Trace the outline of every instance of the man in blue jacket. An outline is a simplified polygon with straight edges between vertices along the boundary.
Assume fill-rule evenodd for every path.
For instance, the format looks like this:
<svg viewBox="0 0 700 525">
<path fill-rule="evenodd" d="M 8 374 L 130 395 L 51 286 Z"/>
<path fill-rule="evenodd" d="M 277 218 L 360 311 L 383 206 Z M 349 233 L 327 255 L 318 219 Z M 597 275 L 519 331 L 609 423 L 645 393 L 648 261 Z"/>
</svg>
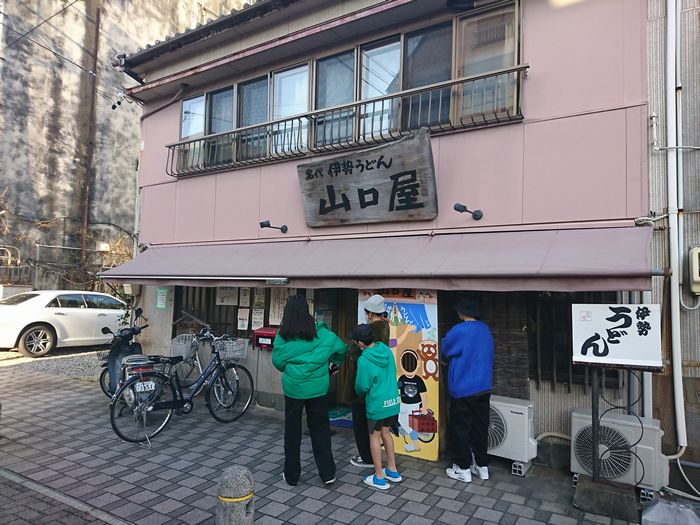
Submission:
<svg viewBox="0 0 700 525">
<path fill-rule="evenodd" d="M 458 302 L 455 308 L 462 322 L 450 329 L 442 341 L 442 353 L 449 359 L 448 386 L 450 401 L 448 428 L 451 444 L 453 465 L 445 470 L 448 477 L 465 482 L 472 482 L 472 473 L 481 479 L 488 479 L 488 433 L 491 391 L 493 387 L 492 375 L 494 352 L 493 338 L 487 325 L 481 321 L 481 310 L 479 302 L 472 298 L 465 298 Z"/>
</svg>

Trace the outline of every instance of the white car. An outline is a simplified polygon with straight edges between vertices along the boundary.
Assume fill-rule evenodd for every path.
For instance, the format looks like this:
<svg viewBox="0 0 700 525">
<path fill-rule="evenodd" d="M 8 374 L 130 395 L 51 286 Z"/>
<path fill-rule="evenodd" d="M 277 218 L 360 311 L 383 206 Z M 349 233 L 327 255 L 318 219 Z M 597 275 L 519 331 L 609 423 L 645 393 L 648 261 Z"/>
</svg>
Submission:
<svg viewBox="0 0 700 525">
<path fill-rule="evenodd" d="M 127 304 L 107 294 L 87 291 L 79 291 L 51 290 L 22 293 L 0 300 L 0 348 L 17 348 L 22 356 L 33 357 L 43 356 L 58 347 L 101 345 L 108 343 L 112 336 L 103 334 L 101 330 L 105 326 L 116 332 L 120 324 L 120 319 L 127 313 Z"/>
</svg>

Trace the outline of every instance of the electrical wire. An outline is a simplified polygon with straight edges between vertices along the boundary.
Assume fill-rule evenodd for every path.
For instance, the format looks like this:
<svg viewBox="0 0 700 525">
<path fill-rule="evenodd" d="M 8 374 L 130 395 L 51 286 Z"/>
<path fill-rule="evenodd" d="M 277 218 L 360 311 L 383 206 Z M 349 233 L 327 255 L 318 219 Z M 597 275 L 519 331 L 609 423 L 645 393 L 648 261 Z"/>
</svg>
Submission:
<svg viewBox="0 0 700 525">
<path fill-rule="evenodd" d="M 700 497 L 700 493 L 690 481 L 686 475 L 681 465 L 680 459 L 676 458 L 677 465 L 680 472 L 683 478 L 691 489 Z"/>
<path fill-rule="evenodd" d="M 4 46 L 3 50 L 8 48 L 42 25 L 61 13 L 80 0 L 74 0 L 71 3 L 66 5 L 61 9 L 52 15 L 30 29 L 5 46 Z"/>
</svg>

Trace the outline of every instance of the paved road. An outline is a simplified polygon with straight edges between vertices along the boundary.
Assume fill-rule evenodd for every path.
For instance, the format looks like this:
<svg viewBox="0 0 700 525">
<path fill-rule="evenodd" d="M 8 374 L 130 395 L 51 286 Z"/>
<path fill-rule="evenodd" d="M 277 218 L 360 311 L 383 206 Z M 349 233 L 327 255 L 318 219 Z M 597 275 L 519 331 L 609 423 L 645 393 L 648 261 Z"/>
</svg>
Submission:
<svg viewBox="0 0 700 525">
<path fill-rule="evenodd" d="M 63 523 L 83 523 L 95 518 L 109 522 L 189 524 L 214 523 L 218 479 L 225 468 L 236 463 L 251 469 L 255 480 L 255 524 L 300 523 L 343 523 L 470 524 L 493 523 L 526 525 L 541 523 L 569 525 L 580 523 L 614 524 L 608 517 L 584 513 L 570 505 L 574 493 L 569 475 L 543 467 L 533 467 L 525 478 L 513 477 L 507 462 L 493 464 L 491 479 L 464 484 L 444 476 L 445 462 L 434 463 L 401 456 L 397 462 L 405 481 L 382 493 L 361 484 L 366 471 L 350 465 L 348 460 L 354 449 L 351 430 L 339 429 L 333 439 L 333 449 L 338 466 L 337 483 L 332 487 L 324 487 L 314 468 L 309 438 L 304 436 L 302 447 L 303 474 L 299 485 L 289 488 L 281 479 L 283 418 L 281 413 L 257 407 L 231 425 L 219 424 L 210 417 L 202 401 L 196 402 L 193 414 L 176 417 L 148 448 L 122 442 L 110 430 L 107 401 L 96 383 L 48 375 L 19 366 L 0 366 L 0 468 L 87 506 L 93 513 Z M 28 500 L 19 500 L 31 510 Z"/>
</svg>

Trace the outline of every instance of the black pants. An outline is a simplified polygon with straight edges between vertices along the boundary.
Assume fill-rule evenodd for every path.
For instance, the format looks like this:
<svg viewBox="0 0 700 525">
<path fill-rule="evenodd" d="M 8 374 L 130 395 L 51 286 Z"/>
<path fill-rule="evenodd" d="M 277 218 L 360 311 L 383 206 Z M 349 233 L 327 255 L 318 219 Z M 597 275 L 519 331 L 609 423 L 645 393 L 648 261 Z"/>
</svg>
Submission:
<svg viewBox="0 0 700 525">
<path fill-rule="evenodd" d="M 471 397 L 450 399 L 450 408 L 449 431 L 452 458 L 452 462 L 462 469 L 467 469 L 472 463 L 472 452 L 477 465 L 482 467 L 488 465 L 488 432 L 490 408 L 490 393 Z"/>
<path fill-rule="evenodd" d="M 366 407 L 364 403 L 358 402 L 351 405 L 352 413 L 352 423 L 354 436 L 359 455 L 365 463 L 371 464 L 373 463 L 369 441 L 369 434 L 366 411 Z"/>
<path fill-rule="evenodd" d="M 284 442 L 285 458 L 284 473 L 287 482 L 291 484 L 297 483 L 301 474 L 300 449 L 302 434 L 302 412 L 306 408 L 307 424 L 311 438 L 314 457 L 321 480 L 326 481 L 335 477 L 336 468 L 331 448 L 331 443 L 328 410 L 328 399 L 326 395 L 310 399 L 296 399 L 285 396 L 285 427 Z"/>
</svg>

